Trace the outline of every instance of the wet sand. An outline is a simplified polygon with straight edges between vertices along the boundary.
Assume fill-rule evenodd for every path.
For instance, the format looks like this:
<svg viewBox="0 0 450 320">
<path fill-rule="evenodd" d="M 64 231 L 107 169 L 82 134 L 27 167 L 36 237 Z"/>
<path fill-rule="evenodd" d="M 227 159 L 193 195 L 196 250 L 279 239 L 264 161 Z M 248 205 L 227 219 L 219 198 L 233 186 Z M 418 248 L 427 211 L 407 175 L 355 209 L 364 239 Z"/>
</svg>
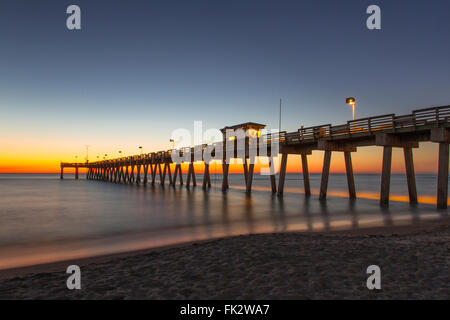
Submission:
<svg viewBox="0 0 450 320">
<path fill-rule="evenodd" d="M 108 256 L 0 271 L 0 299 L 450 299 L 450 218 L 443 218 L 438 220 L 423 222 L 418 225 L 384 227 L 322 233 L 281 233 L 240 236 Z M 66 288 L 66 267 L 71 264 L 80 265 L 82 274 L 82 289 L 71 291 Z M 366 267 L 374 264 L 381 267 L 381 291 L 369 291 L 366 286 Z"/>
</svg>

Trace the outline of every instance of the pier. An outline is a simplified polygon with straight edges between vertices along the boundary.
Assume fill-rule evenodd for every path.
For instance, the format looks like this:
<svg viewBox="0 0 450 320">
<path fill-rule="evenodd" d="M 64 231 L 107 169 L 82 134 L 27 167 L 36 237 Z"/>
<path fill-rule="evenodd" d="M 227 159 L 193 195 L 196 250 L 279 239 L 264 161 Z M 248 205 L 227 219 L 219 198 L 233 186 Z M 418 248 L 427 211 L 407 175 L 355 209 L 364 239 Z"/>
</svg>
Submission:
<svg viewBox="0 0 450 320">
<path fill-rule="evenodd" d="M 275 179 L 275 170 L 271 171 L 269 177 L 272 193 L 283 196 L 288 156 L 294 154 L 301 156 L 304 191 L 306 196 L 311 195 L 308 166 L 308 156 L 315 150 L 324 151 L 319 200 L 326 200 L 332 153 L 340 152 L 344 154 L 349 198 L 356 199 L 356 195 L 351 155 L 358 147 L 371 146 L 381 146 L 383 154 L 380 193 L 380 207 L 389 206 L 389 200 L 392 152 L 392 148 L 403 148 L 410 204 L 417 204 L 417 195 L 413 157 L 413 149 L 419 148 L 419 143 L 429 141 L 439 144 L 437 195 L 437 209 L 447 209 L 450 130 L 450 106 L 442 106 L 415 110 L 406 115 L 389 114 L 353 120 L 341 125 L 328 124 L 300 129 L 294 132 L 282 132 L 263 135 L 257 139 L 257 144 L 251 144 L 251 136 L 245 136 L 244 150 L 239 149 L 238 139 L 230 139 L 224 134 L 230 130 L 240 129 L 257 135 L 265 125 L 250 122 L 222 129 L 224 137 L 223 141 L 210 145 L 202 145 L 173 150 L 162 151 L 94 162 L 78 163 L 61 163 L 61 180 L 64 176 L 64 168 L 75 168 L 75 180 L 79 177 L 78 172 L 79 168 L 87 168 L 87 179 L 105 181 L 115 183 L 155 184 L 156 175 L 160 176 L 160 182 L 163 186 L 167 176 L 169 185 L 184 184 L 181 163 L 188 163 L 186 186 L 197 185 L 194 162 L 202 161 L 205 169 L 201 188 L 206 189 L 211 186 L 209 163 L 203 158 L 204 150 L 213 150 L 211 154 L 215 155 L 215 150 L 222 150 L 222 188 L 225 192 L 228 188 L 229 165 L 232 159 L 242 158 L 246 192 L 251 194 L 254 169 L 254 156 L 266 156 L 271 163 L 278 154 L 272 154 L 271 145 L 278 144 L 281 157 L 278 184 Z M 182 155 L 185 161 L 173 163 L 172 152 Z M 234 143 L 234 151 L 227 154 L 225 146 L 230 143 Z"/>
</svg>

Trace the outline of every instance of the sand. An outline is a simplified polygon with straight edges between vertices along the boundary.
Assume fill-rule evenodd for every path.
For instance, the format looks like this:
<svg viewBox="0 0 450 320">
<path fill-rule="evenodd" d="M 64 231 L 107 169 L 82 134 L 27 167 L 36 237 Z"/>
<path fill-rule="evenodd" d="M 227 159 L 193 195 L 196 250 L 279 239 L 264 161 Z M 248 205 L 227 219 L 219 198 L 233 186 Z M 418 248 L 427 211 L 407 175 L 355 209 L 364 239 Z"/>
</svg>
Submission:
<svg viewBox="0 0 450 320">
<path fill-rule="evenodd" d="M 65 267 L 75 262 L 66 262 L 34 267 L 0 271 L 0 299 L 450 299 L 450 275 L 449 271 L 450 245 L 450 224 L 448 219 L 442 219 L 436 222 L 425 223 L 418 226 L 387 227 L 317 234 L 290 233 L 249 235 L 188 244 L 180 246 L 85 260 L 80 261 L 82 275 L 81 280 L 82 290 L 67 290 Z M 368 290 L 366 286 L 366 268 L 374 264 L 381 267 L 381 290 Z"/>
</svg>

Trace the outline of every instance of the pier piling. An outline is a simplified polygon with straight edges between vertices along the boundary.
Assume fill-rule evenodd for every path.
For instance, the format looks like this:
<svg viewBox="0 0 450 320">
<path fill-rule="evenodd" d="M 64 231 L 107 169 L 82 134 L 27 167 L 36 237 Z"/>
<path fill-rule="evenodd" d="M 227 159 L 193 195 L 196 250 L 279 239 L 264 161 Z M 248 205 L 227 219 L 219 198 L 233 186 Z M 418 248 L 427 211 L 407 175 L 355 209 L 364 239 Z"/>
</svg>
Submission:
<svg viewBox="0 0 450 320">
<path fill-rule="evenodd" d="M 330 151 L 326 150 L 324 153 L 324 157 L 323 164 L 321 180 L 320 191 L 319 199 L 321 200 L 325 200 L 326 198 L 329 175 L 332 151 Z"/>
<path fill-rule="evenodd" d="M 287 153 L 283 153 L 281 158 L 281 162 L 279 175 L 278 192 L 278 196 L 282 196 L 284 191 L 284 187 L 285 179 L 287 164 L 288 155 Z"/>
<path fill-rule="evenodd" d="M 406 147 L 404 147 L 403 150 L 404 151 L 405 165 L 407 180 L 408 190 L 410 202 L 412 204 L 416 204 L 418 203 L 417 194 L 414 165 L 413 161 L 413 157 L 412 148 Z"/>
<path fill-rule="evenodd" d="M 439 154 L 438 173 L 437 196 L 437 209 L 447 209 L 448 189 L 449 155 L 449 144 L 446 142 L 440 142 L 439 145 Z"/>
<path fill-rule="evenodd" d="M 352 163 L 351 157 L 351 153 L 346 151 L 344 154 L 346 170 L 347 179 L 349 194 L 349 199 L 356 199 L 356 193 L 354 179 Z"/>
<path fill-rule="evenodd" d="M 306 196 L 310 196 L 311 194 L 310 188 L 309 173 L 307 157 L 307 154 L 301 154 L 302 166 L 302 170 L 304 185 L 304 191 Z"/>
<path fill-rule="evenodd" d="M 381 183 L 380 202 L 380 206 L 383 207 L 388 207 L 389 205 L 390 183 L 391 172 L 392 152 L 392 146 L 384 146 L 383 149 L 383 157 L 382 172 Z"/>
</svg>

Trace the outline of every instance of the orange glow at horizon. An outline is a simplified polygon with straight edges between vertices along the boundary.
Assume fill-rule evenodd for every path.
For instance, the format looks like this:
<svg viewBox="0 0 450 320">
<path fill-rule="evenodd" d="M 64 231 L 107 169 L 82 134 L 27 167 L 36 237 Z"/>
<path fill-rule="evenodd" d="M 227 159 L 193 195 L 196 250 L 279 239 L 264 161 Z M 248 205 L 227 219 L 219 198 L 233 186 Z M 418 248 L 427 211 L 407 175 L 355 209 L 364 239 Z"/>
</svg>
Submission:
<svg viewBox="0 0 450 320">
<path fill-rule="evenodd" d="M 59 164 L 61 160 L 67 162 L 85 162 L 85 151 L 83 146 L 78 147 L 80 156 L 76 159 L 71 151 L 64 150 L 59 152 L 51 151 L 53 146 L 34 144 L 27 148 L 21 149 L 17 147 L 12 147 L 4 144 L 1 146 L 4 151 L 0 156 L 0 173 L 58 173 L 60 170 Z M 355 173 L 380 173 L 382 160 L 382 148 L 378 147 L 366 147 L 359 148 L 357 152 L 352 153 L 352 159 L 353 169 Z M 438 148 L 436 144 L 428 143 L 422 143 L 419 149 L 413 149 L 415 169 L 417 173 L 437 173 Z M 323 160 L 323 151 L 314 151 L 308 158 L 308 165 L 310 173 L 321 173 Z M 405 173 L 403 150 L 399 148 L 393 148 L 392 173 Z M 330 169 L 331 173 L 345 173 L 345 166 L 343 152 L 333 152 L 331 165 Z M 287 170 L 288 173 L 298 173 L 302 171 L 301 164 L 301 159 L 299 155 L 289 155 L 288 159 Z M 241 160 L 237 160 L 230 165 L 230 173 L 243 173 L 243 166 Z M 222 164 L 213 162 L 210 167 L 210 172 L 222 173 Z M 203 173 L 204 169 L 204 165 L 200 163 L 194 163 L 196 173 Z M 262 167 L 267 167 L 267 164 L 262 164 L 258 161 L 255 165 L 255 172 L 259 173 Z M 187 173 L 187 164 L 183 164 L 183 172 Z M 65 172 L 71 173 L 74 170 L 66 167 Z M 91 161 L 97 161 L 96 156 L 90 156 Z M 117 155 L 107 157 L 111 159 L 119 156 Z M 80 169 L 80 173 L 84 173 L 85 169 Z M 127 154 L 133 154 L 130 150 Z M 101 147 L 106 150 L 105 146 Z"/>
</svg>

